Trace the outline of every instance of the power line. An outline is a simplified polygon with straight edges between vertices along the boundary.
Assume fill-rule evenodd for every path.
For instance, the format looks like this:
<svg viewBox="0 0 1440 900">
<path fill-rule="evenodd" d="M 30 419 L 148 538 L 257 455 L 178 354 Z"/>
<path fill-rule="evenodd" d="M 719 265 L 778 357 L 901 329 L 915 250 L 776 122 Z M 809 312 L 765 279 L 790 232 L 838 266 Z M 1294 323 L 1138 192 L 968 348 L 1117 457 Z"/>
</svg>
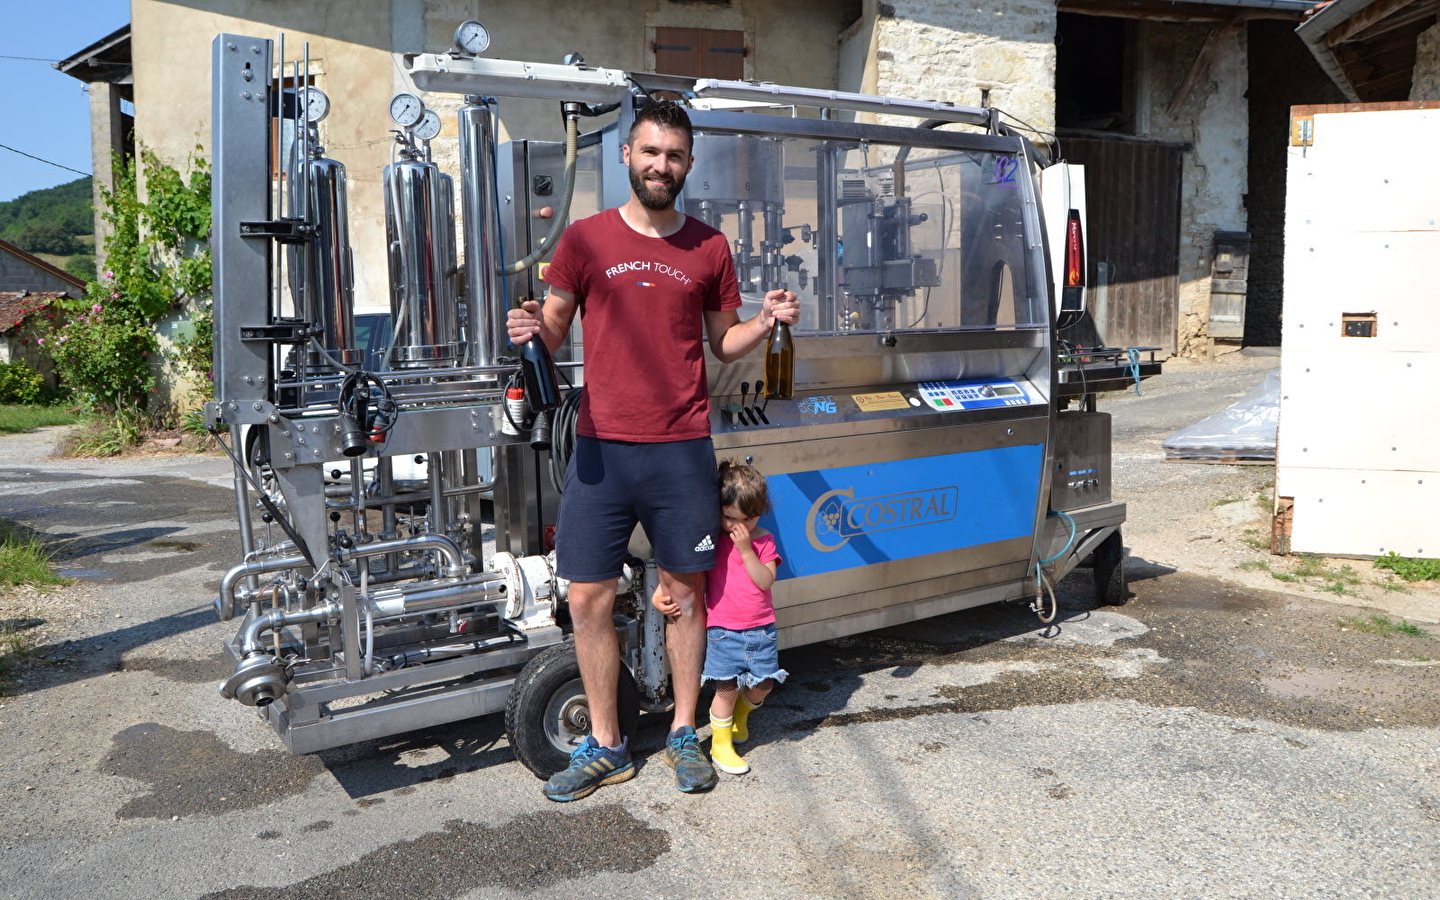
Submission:
<svg viewBox="0 0 1440 900">
<path fill-rule="evenodd" d="M 37 58 L 20 56 L 0 55 L 0 59 L 45 62 L 54 64 L 62 61 L 57 59 Z"/>
<path fill-rule="evenodd" d="M 89 177 L 92 173 L 81 171 L 19 150 L 0 143 L 0 149 L 4 149 L 37 161 L 81 175 Z"/>
</svg>

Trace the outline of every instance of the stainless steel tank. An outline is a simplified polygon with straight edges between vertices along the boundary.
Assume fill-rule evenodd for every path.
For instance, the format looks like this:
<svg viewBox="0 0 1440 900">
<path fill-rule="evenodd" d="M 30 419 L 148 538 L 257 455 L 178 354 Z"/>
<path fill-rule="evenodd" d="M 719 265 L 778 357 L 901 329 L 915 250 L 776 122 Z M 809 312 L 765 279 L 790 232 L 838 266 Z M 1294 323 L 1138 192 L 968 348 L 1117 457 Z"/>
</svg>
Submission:
<svg viewBox="0 0 1440 900">
<path fill-rule="evenodd" d="M 453 208 L 453 180 L 441 172 L 435 164 L 415 159 L 404 159 L 386 166 L 384 180 L 391 287 L 391 309 L 396 335 L 389 360 L 394 368 L 426 368 L 445 367 L 455 364 L 459 345 L 457 277 Z"/>
<path fill-rule="evenodd" d="M 319 340 L 331 358 L 345 365 L 355 365 L 361 362 L 362 351 L 355 349 L 353 310 L 353 268 L 348 229 L 347 185 L 345 166 L 338 161 L 320 156 L 317 147 L 315 154 L 304 162 L 300 177 L 292 179 L 292 209 L 305 210 L 314 231 L 311 239 L 292 250 L 290 270 L 291 286 L 297 310 L 304 319 L 323 330 Z M 324 369 L 330 364 L 323 354 L 312 352 L 308 358 L 310 368 Z"/>
<path fill-rule="evenodd" d="M 471 365 L 488 366 L 493 364 L 500 345 L 500 329 L 505 317 L 505 299 L 496 288 L 495 272 L 498 255 L 495 236 L 495 151 L 492 113 L 474 95 L 466 96 L 467 104 L 458 113 L 466 277 L 466 326 L 464 331 L 468 360 Z"/>
</svg>

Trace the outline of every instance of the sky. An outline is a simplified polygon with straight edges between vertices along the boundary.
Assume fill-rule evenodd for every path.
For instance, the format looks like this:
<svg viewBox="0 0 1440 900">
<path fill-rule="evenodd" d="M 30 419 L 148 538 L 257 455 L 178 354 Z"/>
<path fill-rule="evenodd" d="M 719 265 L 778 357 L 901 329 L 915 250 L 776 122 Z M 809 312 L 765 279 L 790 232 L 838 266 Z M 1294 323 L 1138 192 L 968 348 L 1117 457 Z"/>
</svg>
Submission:
<svg viewBox="0 0 1440 900">
<path fill-rule="evenodd" d="M 0 144 L 78 171 L 68 171 L 0 148 L 0 201 L 9 200 L 28 192 L 69 182 L 92 170 L 88 94 L 83 83 L 54 69 L 51 63 L 72 55 L 130 22 L 129 0 L 0 0 L 0 137 Z"/>
</svg>

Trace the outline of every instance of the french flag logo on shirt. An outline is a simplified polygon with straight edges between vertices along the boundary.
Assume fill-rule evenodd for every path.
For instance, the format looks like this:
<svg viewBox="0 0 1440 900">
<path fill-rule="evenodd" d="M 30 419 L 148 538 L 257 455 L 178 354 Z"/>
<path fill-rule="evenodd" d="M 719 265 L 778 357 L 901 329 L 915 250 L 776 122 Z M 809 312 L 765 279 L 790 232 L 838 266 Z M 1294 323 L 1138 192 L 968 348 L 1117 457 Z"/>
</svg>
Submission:
<svg viewBox="0 0 1440 900">
<path fill-rule="evenodd" d="M 637 281 L 636 284 L 637 286 L 646 287 L 654 287 L 656 283 L 645 281 Z"/>
</svg>

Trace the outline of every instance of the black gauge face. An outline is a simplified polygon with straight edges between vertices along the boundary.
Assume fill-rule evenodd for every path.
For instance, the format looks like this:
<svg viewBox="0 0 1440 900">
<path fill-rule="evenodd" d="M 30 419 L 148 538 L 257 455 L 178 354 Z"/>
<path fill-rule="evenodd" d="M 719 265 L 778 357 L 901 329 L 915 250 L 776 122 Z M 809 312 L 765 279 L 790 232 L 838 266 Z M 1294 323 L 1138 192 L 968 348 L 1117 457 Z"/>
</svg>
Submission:
<svg viewBox="0 0 1440 900">
<path fill-rule="evenodd" d="M 392 99 L 389 110 L 392 120 L 402 127 L 409 128 L 418 124 L 424 116 L 425 108 L 423 102 L 413 94 L 407 93 L 399 93 Z"/>
<path fill-rule="evenodd" d="M 463 52 L 472 55 L 477 55 L 485 51 L 490 43 L 490 36 L 488 30 L 479 22 L 475 20 L 468 20 L 461 23 L 457 29 L 454 38 L 456 46 Z"/>
<path fill-rule="evenodd" d="M 426 109 L 419 124 L 412 130 L 418 140 L 429 141 L 436 137 L 442 131 L 442 123 L 438 114 L 434 110 Z"/>
</svg>

